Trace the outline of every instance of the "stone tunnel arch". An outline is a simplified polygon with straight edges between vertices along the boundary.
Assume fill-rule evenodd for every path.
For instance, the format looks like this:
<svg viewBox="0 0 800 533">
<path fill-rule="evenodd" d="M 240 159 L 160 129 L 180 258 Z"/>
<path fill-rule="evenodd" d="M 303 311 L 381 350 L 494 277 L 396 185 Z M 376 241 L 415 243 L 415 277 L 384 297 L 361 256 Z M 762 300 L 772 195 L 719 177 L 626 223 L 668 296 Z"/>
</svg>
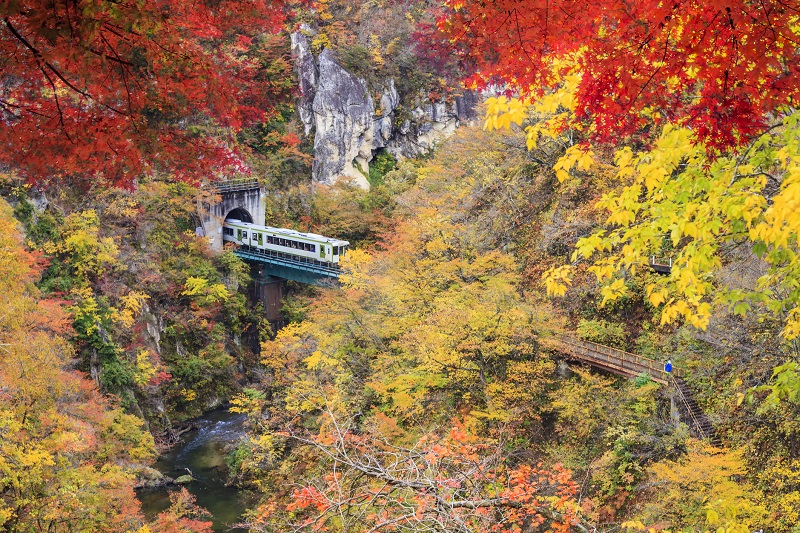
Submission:
<svg viewBox="0 0 800 533">
<path fill-rule="evenodd" d="M 249 212 L 245 209 L 241 207 L 237 207 L 229 212 L 225 217 L 225 220 L 234 219 L 249 223 L 253 223 L 253 218 Z"/>
<path fill-rule="evenodd" d="M 266 214 L 265 209 L 266 205 L 264 193 L 255 181 L 252 188 L 220 191 L 219 200 L 208 202 L 199 202 L 198 209 L 201 217 L 203 234 L 208 238 L 211 249 L 218 252 L 222 250 L 223 242 L 223 226 L 225 220 L 235 218 L 243 221 L 261 225 L 265 223 Z"/>
</svg>

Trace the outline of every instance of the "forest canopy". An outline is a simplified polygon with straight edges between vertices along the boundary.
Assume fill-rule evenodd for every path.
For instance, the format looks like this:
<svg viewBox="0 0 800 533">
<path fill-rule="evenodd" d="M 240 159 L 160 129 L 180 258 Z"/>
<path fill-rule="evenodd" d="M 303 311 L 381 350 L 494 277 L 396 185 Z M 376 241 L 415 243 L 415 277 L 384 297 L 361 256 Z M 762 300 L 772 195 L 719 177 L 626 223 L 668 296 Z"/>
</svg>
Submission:
<svg viewBox="0 0 800 533">
<path fill-rule="evenodd" d="M 676 1 L 672 2 L 607 0 L 589 4 L 567 0 L 523 2 L 500 0 L 492 2 L 449 0 L 449 11 L 439 19 L 439 27 L 450 37 L 463 61 L 475 72 L 470 81 L 482 89 L 499 85 L 527 97 L 540 97 L 576 67 L 582 75 L 576 87 L 574 116 L 568 126 L 589 131 L 593 139 L 618 141 L 620 135 L 645 134 L 658 130 L 653 127 L 669 123 L 690 127 L 709 149 L 723 149 L 747 143 L 767 126 L 773 113 L 781 113 L 783 107 L 796 105 L 800 89 L 798 38 L 798 2 L 776 0 Z"/>
<path fill-rule="evenodd" d="M 236 134 L 244 127 L 257 124 L 274 115 L 278 104 L 291 93 L 291 85 L 281 84 L 281 73 L 271 68 L 277 58 L 272 37 L 282 29 L 290 8 L 281 0 L 198 2 L 147 0 L 140 2 L 5 0 L 0 3 L 0 164 L 10 165 L 30 182 L 61 181 L 74 185 L 94 181 L 129 186 L 147 172 L 173 173 L 191 182 L 219 170 L 243 171 L 247 149 L 237 142 Z"/>
<path fill-rule="evenodd" d="M 725 305 L 738 315 L 757 307 L 784 322 L 783 337 L 790 341 L 800 336 L 800 273 L 797 269 L 800 187 L 800 131 L 795 107 L 798 95 L 798 44 L 800 5 L 796 2 L 644 2 L 632 4 L 612 0 L 588 6 L 572 2 L 449 2 L 450 11 L 439 20 L 439 27 L 460 51 L 461 59 L 476 71 L 471 82 L 484 88 L 505 87 L 506 96 L 488 99 L 487 129 L 525 124 L 529 150 L 553 145 L 560 156 L 552 168 L 559 181 L 596 180 L 599 174 L 611 173 L 611 186 L 595 205 L 606 213 L 605 223 L 578 241 L 569 263 L 549 270 L 543 278 L 550 295 L 566 295 L 578 262 L 586 261 L 600 284 L 604 304 L 629 294 L 631 277 L 658 259 L 669 263 L 669 275 L 648 283 L 645 289 L 650 304 L 660 310 L 661 324 L 682 320 L 705 330 L 716 305 Z M 759 258 L 751 284 L 720 283 L 714 271 L 749 253 Z M 789 363 L 778 370 L 784 377 L 796 375 L 797 363 Z"/>
</svg>

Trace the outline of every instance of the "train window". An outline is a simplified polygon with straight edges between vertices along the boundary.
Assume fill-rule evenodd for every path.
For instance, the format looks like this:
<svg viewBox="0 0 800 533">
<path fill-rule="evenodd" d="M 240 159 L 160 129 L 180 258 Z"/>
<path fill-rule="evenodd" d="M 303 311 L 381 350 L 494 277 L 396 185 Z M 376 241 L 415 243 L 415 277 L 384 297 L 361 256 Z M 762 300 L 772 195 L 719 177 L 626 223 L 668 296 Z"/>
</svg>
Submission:
<svg viewBox="0 0 800 533">
<path fill-rule="evenodd" d="M 267 243 L 270 244 L 274 244 L 272 236 L 268 236 L 267 239 Z"/>
<path fill-rule="evenodd" d="M 248 233 L 245 231 L 242 232 L 242 237 L 243 239 L 247 239 L 248 237 Z"/>
<path fill-rule="evenodd" d="M 339 253 L 339 248 L 338 246 L 334 246 L 333 249 L 333 255 L 338 255 Z"/>
<path fill-rule="evenodd" d="M 310 246 L 309 251 L 314 252 L 316 251 L 316 246 L 317 245 L 313 244 L 308 245 Z"/>
</svg>

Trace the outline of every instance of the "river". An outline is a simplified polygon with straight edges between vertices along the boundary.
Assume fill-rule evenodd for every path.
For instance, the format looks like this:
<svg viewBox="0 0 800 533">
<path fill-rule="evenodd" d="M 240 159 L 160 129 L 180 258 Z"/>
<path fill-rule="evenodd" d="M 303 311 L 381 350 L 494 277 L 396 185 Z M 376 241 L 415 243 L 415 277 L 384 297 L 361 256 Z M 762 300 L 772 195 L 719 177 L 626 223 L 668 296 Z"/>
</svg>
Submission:
<svg viewBox="0 0 800 533">
<path fill-rule="evenodd" d="M 245 414 L 232 414 L 225 410 L 216 410 L 196 420 L 197 429 L 182 435 L 182 442 L 161 456 L 154 467 L 169 477 L 176 478 L 191 472 L 196 481 L 184 486 L 196 497 L 197 504 L 206 509 L 212 514 L 213 532 L 231 531 L 246 531 L 246 529 L 231 529 L 230 525 L 238 521 L 250 502 L 247 494 L 225 485 L 227 472 L 226 459 L 227 451 L 231 445 L 239 440 L 244 432 Z M 138 492 L 142 508 L 149 519 L 169 506 L 169 494 L 167 490 L 148 490 Z"/>
</svg>

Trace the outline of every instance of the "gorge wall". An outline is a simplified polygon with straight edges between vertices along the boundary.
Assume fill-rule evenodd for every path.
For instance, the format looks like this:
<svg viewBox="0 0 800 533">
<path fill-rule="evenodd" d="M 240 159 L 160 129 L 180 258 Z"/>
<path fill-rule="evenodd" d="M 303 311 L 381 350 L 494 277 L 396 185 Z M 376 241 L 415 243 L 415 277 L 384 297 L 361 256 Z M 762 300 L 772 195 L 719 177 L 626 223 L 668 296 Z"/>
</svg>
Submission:
<svg viewBox="0 0 800 533">
<path fill-rule="evenodd" d="M 425 98 L 416 98 L 413 103 L 402 103 L 410 112 L 400 115 L 401 97 L 396 89 L 394 79 L 384 79 L 380 88 L 369 87 L 366 81 L 343 68 L 336 59 L 333 50 L 325 49 L 315 57 L 310 48 L 306 35 L 297 32 L 292 34 L 291 42 L 301 93 L 298 105 L 299 113 L 306 135 L 314 135 L 313 179 L 315 183 L 333 184 L 341 177 L 348 177 L 365 189 L 369 188 L 368 175 L 370 162 L 379 150 L 386 150 L 399 160 L 424 154 L 430 151 L 436 143 L 452 134 L 459 125 L 470 122 L 476 118 L 475 109 L 480 95 L 469 90 L 447 102 L 433 102 Z"/>
</svg>

